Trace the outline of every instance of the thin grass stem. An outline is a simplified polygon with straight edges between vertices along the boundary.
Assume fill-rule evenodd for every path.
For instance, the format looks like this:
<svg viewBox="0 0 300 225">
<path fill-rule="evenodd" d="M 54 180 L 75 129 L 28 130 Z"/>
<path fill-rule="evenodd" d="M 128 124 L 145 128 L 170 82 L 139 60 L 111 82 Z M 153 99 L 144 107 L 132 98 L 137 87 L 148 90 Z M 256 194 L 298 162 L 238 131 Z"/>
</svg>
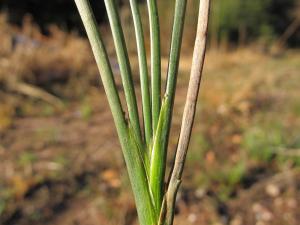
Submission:
<svg viewBox="0 0 300 225">
<path fill-rule="evenodd" d="M 153 132 L 153 136 L 155 135 L 156 129 L 158 123 L 160 111 L 161 103 L 161 56 L 160 35 L 160 31 L 159 18 L 156 0 L 147 0 L 149 18 L 150 22 L 151 54 L 151 86 L 152 108 L 152 116 Z"/>
<path fill-rule="evenodd" d="M 147 60 L 144 39 L 144 35 L 141 18 L 137 2 L 136 0 L 130 0 L 131 11 L 132 11 L 135 33 L 137 44 L 138 55 L 139 63 L 140 77 L 141 89 L 142 99 L 143 111 L 144 129 L 144 133 L 146 145 L 149 147 L 152 136 L 152 129 L 151 106 L 151 102 L 149 88 L 149 82 L 148 73 Z"/>
<path fill-rule="evenodd" d="M 126 45 L 124 35 L 121 24 L 120 19 L 115 1 L 116 0 L 104 0 L 106 8 L 113 37 L 116 51 L 120 69 L 124 90 L 126 100 L 128 109 L 129 118 L 132 125 L 135 133 L 140 145 L 142 146 L 142 137 L 140 125 L 139 118 L 137 103 L 134 86 L 132 77 L 132 73 L 130 64 Z"/>
</svg>

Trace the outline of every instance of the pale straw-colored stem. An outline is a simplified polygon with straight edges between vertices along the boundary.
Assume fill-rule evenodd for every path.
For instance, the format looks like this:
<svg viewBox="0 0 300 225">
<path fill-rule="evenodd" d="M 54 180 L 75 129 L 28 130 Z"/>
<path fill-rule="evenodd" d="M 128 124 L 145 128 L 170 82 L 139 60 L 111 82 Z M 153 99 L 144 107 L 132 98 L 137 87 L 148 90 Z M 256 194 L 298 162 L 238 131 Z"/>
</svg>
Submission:
<svg viewBox="0 0 300 225">
<path fill-rule="evenodd" d="M 198 96 L 205 56 L 208 25 L 209 12 L 210 4 L 210 0 L 201 0 L 200 3 L 197 32 L 193 57 L 193 61 L 191 71 L 191 75 L 187 95 L 182 122 L 181 130 L 175 158 L 174 167 L 172 171 L 168 188 L 166 195 L 166 210 L 165 225 L 172 225 L 174 216 L 174 210 L 176 197 L 178 189 L 180 185 L 185 161 L 192 130 L 195 115 Z"/>
</svg>

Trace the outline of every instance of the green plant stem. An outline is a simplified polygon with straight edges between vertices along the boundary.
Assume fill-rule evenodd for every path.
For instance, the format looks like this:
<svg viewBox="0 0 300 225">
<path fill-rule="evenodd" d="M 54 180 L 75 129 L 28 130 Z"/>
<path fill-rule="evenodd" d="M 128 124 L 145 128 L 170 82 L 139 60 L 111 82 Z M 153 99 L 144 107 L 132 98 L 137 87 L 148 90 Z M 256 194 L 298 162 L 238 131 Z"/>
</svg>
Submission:
<svg viewBox="0 0 300 225">
<path fill-rule="evenodd" d="M 143 108 L 144 130 L 145 140 L 147 147 L 148 145 L 149 147 L 152 136 L 152 132 L 151 109 L 151 101 L 150 97 L 149 88 L 148 71 L 146 53 L 144 39 L 144 34 L 142 25 L 141 18 L 137 2 L 136 0 L 130 0 L 130 4 L 133 17 L 133 21 L 134 23 L 138 54 L 139 61 L 140 77 L 141 86 L 142 100 Z"/>
<path fill-rule="evenodd" d="M 151 83 L 152 87 L 151 91 L 152 101 L 152 116 L 153 132 L 153 136 L 155 135 L 156 129 L 158 123 L 161 103 L 161 60 L 160 37 L 160 33 L 159 18 L 156 0 L 147 0 L 149 18 L 150 22 L 151 49 Z"/>
<path fill-rule="evenodd" d="M 143 161 L 136 142 L 134 133 L 133 136 L 130 128 L 127 124 L 113 76 L 113 75 L 106 51 L 100 36 L 94 16 L 88 0 L 75 0 L 79 12 L 85 28 L 99 69 L 102 81 L 109 103 L 117 130 L 127 167 L 131 183 L 135 198 L 139 219 L 141 225 L 154 225 L 157 221 L 157 215 L 152 201 L 152 197 L 149 190 L 146 172 L 142 161 Z"/>
<path fill-rule="evenodd" d="M 167 152 L 168 141 L 171 123 L 172 113 L 173 106 L 176 88 L 177 75 L 179 63 L 182 38 L 183 32 L 184 22 L 186 7 L 186 0 L 176 0 L 175 7 L 175 12 L 172 35 L 169 63 L 167 84 L 166 91 L 160 115 L 159 121 L 160 125 L 159 127 L 160 131 L 157 130 L 153 146 L 150 168 L 150 183 L 156 204 L 159 204 L 159 211 L 161 206 L 163 194 Z"/>
<path fill-rule="evenodd" d="M 132 73 L 130 64 L 127 50 L 124 36 L 119 16 L 117 8 L 114 0 L 104 0 L 108 15 L 110 26 L 111 28 L 118 60 L 123 84 L 126 101 L 127 103 L 129 118 L 136 136 L 137 136 L 139 143 L 142 147 L 142 138 L 138 112 L 137 103 L 133 82 L 132 77 Z"/>
<path fill-rule="evenodd" d="M 150 160 L 150 185 L 153 195 L 155 205 L 157 212 L 160 212 L 161 208 L 163 194 L 164 184 L 164 174 L 165 166 L 165 161 L 161 160 L 163 159 L 161 144 L 163 140 L 162 132 L 163 132 L 164 121 L 167 109 L 166 106 L 166 99 L 163 99 L 162 105 L 160 113 L 160 116 L 157 128 L 156 134 L 153 141 L 153 145 L 152 154 Z"/>
<path fill-rule="evenodd" d="M 166 206 L 163 207 L 166 208 L 165 225 L 173 225 L 175 202 L 177 193 L 180 185 L 186 157 L 187 152 L 190 140 L 196 109 L 198 96 L 201 80 L 205 56 L 208 25 L 209 12 L 210 6 L 210 0 L 201 0 L 199 8 L 198 25 L 195 44 L 193 57 L 193 61 L 191 71 L 191 75 L 184 110 L 181 129 L 179 138 L 173 170 L 171 171 L 171 175 L 167 192 L 165 199 L 166 199 Z"/>
<path fill-rule="evenodd" d="M 165 131 L 164 136 L 165 137 L 164 146 L 165 151 L 168 144 L 168 141 L 171 123 L 172 117 L 173 107 L 175 96 L 177 80 L 178 71 L 180 58 L 180 53 L 182 41 L 183 31 L 185 18 L 186 4 L 187 0 L 176 0 L 175 7 L 175 15 L 174 19 L 172 37 L 170 51 L 168 70 L 167 78 L 167 82 L 165 96 L 167 96 L 166 109 L 167 107 L 166 122 L 166 126 L 164 130 Z"/>
</svg>

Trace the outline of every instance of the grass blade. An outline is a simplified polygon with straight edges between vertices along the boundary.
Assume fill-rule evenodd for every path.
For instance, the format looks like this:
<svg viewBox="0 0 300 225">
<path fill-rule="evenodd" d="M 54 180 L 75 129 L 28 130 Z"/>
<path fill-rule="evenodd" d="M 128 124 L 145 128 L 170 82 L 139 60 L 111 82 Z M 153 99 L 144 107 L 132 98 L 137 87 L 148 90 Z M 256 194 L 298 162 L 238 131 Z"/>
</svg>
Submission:
<svg viewBox="0 0 300 225">
<path fill-rule="evenodd" d="M 139 61 L 140 76 L 141 86 L 142 100 L 143 108 L 144 130 L 144 131 L 146 146 L 149 146 L 152 136 L 151 106 L 151 102 L 149 90 L 149 86 L 148 71 L 146 53 L 144 39 L 144 34 L 142 25 L 141 18 L 137 2 L 136 0 L 130 0 L 131 11 L 132 11 L 134 25 L 137 44 L 138 55 Z"/>
<path fill-rule="evenodd" d="M 161 103 L 161 58 L 160 37 L 160 33 L 159 18 L 156 0 L 147 0 L 149 18 L 150 22 L 151 49 L 151 82 L 152 88 L 151 92 L 152 100 L 152 116 L 153 132 L 153 136 L 155 135 L 156 129 L 158 123 Z"/>
<path fill-rule="evenodd" d="M 140 144 L 142 144 L 142 138 L 138 112 L 137 103 L 133 82 L 131 68 L 130 64 L 124 36 L 117 8 L 114 0 L 104 0 L 108 15 L 110 26 L 112 30 L 113 37 L 116 51 L 121 73 L 122 80 L 128 109 L 129 118 L 137 137 L 138 137 Z"/>
<path fill-rule="evenodd" d="M 180 54 L 183 32 L 185 18 L 186 4 L 187 0 L 176 0 L 175 5 L 175 13 L 173 27 L 171 44 L 170 51 L 168 70 L 167 78 L 167 82 L 165 94 L 167 97 L 166 106 L 167 110 L 166 117 L 166 126 L 164 130 L 164 135 L 166 139 L 164 142 L 165 148 L 167 147 L 170 128 L 172 116 L 173 107 L 175 96 L 177 80 L 178 71 L 180 58 Z"/>
<path fill-rule="evenodd" d="M 114 79 L 112 71 L 107 54 L 100 35 L 97 26 L 93 13 L 88 0 L 75 0 L 77 7 L 81 17 L 89 39 L 98 68 L 100 72 L 101 79 L 106 93 L 113 116 L 115 122 L 117 127 L 118 133 L 123 137 L 126 133 L 127 128 L 126 122 L 120 100 Z"/>
</svg>

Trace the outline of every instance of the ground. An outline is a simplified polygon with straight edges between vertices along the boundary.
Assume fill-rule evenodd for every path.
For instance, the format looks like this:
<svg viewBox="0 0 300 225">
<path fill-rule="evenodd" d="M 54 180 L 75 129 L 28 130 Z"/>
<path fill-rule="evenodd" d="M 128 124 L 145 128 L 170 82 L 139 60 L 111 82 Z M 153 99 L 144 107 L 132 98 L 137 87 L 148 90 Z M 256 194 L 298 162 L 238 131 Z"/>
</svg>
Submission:
<svg viewBox="0 0 300 225">
<path fill-rule="evenodd" d="M 102 86 L 98 84 L 98 75 L 87 42 L 73 34 L 68 35 L 53 28 L 53 37 L 48 39 L 38 38 L 38 46 L 28 47 L 32 40 L 18 45 L 16 49 L 2 49 L 0 61 L 0 159 L 0 224 L 7 225 L 52 225 L 137 224 L 135 207 L 116 132 Z M 300 76 L 300 52 L 296 50 L 289 50 L 275 54 L 262 52 L 255 46 L 228 51 L 213 49 L 208 51 L 201 89 L 196 121 L 182 184 L 177 201 L 175 225 L 197 224 L 202 225 L 296 225 L 300 219 L 299 207 L 300 203 L 300 138 L 299 134 L 300 124 Z M 179 76 L 169 156 L 172 159 L 177 139 L 188 80 L 191 55 L 184 50 Z M 132 62 L 136 74 L 136 58 L 133 53 Z M 139 93 L 138 77 L 135 76 L 136 89 Z M 165 57 L 163 65 L 165 71 L 167 65 Z M 121 92 L 121 86 L 117 76 L 118 86 Z"/>
</svg>

